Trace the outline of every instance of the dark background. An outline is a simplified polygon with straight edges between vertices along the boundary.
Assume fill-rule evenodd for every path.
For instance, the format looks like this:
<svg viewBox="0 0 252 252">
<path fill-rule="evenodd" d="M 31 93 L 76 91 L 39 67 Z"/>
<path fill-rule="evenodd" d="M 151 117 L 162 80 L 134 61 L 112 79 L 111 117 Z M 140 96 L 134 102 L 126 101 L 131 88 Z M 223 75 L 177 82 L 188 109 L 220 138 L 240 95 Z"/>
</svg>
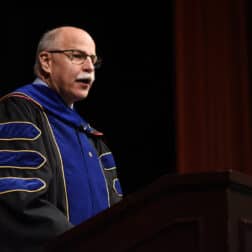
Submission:
<svg viewBox="0 0 252 252">
<path fill-rule="evenodd" d="M 113 152 L 117 162 L 119 175 L 123 189 L 126 194 L 133 192 L 150 183 L 163 174 L 175 171 L 175 152 L 174 93 L 174 73 L 172 15 L 172 4 L 167 1 L 164 5 L 163 1 L 156 1 L 155 5 L 151 3 L 137 6 L 133 3 L 120 3 L 111 5 L 83 7 L 69 8 L 17 8 L 9 12 L 7 16 L 1 18 L 2 25 L 1 58 L 3 66 L 0 80 L 1 84 L 1 95 L 5 94 L 17 87 L 34 80 L 33 69 L 36 47 L 42 33 L 52 28 L 63 25 L 73 25 L 86 29 L 95 39 L 97 46 L 97 53 L 103 57 L 103 67 L 96 72 L 96 81 L 87 100 L 76 104 L 78 110 L 90 123 L 94 127 L 104 132 L 108 143 Z"/>
</svg>

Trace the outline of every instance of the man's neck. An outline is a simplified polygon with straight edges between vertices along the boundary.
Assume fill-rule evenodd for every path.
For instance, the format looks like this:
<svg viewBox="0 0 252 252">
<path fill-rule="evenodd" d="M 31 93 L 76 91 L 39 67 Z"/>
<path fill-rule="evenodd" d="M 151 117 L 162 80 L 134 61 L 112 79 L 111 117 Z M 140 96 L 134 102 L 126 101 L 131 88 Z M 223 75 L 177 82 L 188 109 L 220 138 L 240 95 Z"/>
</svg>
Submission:
<svg viewBox="0 0 252 252">
<path fill-rule="evenodd" d="M 38 76 L 33 82 L 33 84 L 37 84 L 46 86 L 50 88 L 48 84 L 40 78 Z M 74 104 L 69 104 L 71 105 L 67 105 L 72 109 L 74 108 Z"/>
</svg>

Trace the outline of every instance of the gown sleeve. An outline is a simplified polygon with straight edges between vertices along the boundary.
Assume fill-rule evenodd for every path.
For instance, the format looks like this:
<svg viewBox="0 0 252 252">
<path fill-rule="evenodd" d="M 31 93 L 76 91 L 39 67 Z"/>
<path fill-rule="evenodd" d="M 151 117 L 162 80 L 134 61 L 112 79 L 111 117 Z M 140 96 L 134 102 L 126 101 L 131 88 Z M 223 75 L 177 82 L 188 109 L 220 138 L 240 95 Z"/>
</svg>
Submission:
<svg viewBox="0 0 252 252">
<path fill-rule="evenodd" d="M 42 251 L 43 244 L 72 227 L 68 217 L 68 207 L 67 196 L 62 163 L 60 154 L 49 123 L 45 114 L 42 108 L 30 101 L 21 97 L 10 97 L 0 99 L 0 217 L 0 251 Z"/>
</svg>

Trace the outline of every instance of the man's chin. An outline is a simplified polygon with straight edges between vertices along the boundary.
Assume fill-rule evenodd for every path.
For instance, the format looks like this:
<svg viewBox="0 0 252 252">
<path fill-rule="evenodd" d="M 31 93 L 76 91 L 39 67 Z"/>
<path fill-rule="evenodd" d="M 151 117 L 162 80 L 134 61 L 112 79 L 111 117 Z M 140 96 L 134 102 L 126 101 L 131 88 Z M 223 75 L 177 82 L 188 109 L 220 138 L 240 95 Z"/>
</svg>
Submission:
<svg viewBox="0 0 252 252">
<path fill-rule="evenodd" d="M 76 100 L 79 101 L 87 98 L 89 93 L 88 91 L 83 91 L 79 93 L 76 95 Z"/>
</svg>

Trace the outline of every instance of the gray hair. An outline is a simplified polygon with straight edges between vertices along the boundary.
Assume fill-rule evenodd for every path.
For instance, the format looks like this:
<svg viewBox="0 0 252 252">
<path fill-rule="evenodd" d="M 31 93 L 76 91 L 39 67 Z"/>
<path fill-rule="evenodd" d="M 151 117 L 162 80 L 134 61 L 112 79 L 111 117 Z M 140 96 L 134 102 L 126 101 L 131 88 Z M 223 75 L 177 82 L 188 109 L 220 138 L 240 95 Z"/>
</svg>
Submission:
<svg viewBox="0 0 252 252">
<path fill-rule="evenodd" d="M 34 67 L 34 71 L 35 75 L 37 75 L 41 72 L 41 68 L 40 64 L 39 57 L 40 52 L 46 50 L 51 49 L 51 48 L 55 43 L 57 36 L 60 30 L 60 28 L 57 28 L 50 30 L 43 34 L 38 44 L 36 54 L 35 62 Z"/>
</svg>

